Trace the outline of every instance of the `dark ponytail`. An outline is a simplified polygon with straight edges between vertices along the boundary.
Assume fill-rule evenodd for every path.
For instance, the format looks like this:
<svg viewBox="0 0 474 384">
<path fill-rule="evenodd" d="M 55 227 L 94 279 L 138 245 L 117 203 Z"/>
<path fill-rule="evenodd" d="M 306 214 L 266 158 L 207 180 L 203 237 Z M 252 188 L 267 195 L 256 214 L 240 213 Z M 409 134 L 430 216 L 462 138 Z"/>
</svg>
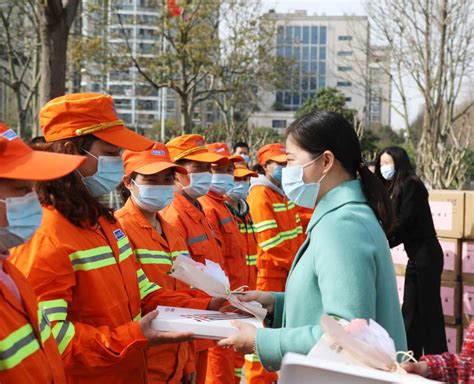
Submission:
<svg viewBox="0 0 474 384">
<path fill-rule="evenodd" d="M 326 150 L 331 151 L 347 172 L 355 179 L 359 175 L 363 190 L 369 205 L 376 215 L 386 234 L 390 234 L 393 228 L 394 222 L 393 208 L 385 188 L 380 179 L 369 170 L 367 165 L 363 162 L 359 141 L 355 131 L 348 121 L 338 113 L 320 110 L 316 110 L 300 118 L 288 127 L 286 135 L 292 137 L 302 149 L 312 154 L 314 158 Z"/>
</svg>

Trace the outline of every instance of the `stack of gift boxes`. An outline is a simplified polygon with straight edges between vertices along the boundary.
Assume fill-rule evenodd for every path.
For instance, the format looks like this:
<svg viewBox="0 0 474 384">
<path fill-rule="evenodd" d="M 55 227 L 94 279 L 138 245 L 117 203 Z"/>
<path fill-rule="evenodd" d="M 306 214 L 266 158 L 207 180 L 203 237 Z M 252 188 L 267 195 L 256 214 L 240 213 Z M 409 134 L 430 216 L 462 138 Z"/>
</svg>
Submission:
<svg viewBox="0 0 474 384">
<path fill-rule="evenodd" d="M 442 303 L 445 319 L 448 348 L 450 352 L 459 352 L 466 329 L 471 319 L 474 315 L 474 191 L 430 191 L 429 199 L 432 215 L 438 238 L 444 254 L 444 270 L 442 275 L 441 294 Z M 395 267 L 400 301 L 402 304 L 403 298 L 404 277 L 407 257 L 403 244 L 392 249 L 392 256 Z"/>
</svg>

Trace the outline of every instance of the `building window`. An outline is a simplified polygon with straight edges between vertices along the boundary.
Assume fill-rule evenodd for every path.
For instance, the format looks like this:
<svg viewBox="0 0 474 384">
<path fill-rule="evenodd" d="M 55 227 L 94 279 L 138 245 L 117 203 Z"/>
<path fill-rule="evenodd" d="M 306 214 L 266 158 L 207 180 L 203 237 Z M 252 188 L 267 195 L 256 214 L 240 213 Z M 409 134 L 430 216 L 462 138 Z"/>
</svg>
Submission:
<svg viewBox="0 0 474 384">
<path fill-rule="evenodd" d="M 342 87 L 348 87 L 352 86 L 352 83 L 349 81 L 338 81 L 337 84 L 337 86 Z"/>
<path fill-rule="evenodd" d="M 339 37 L 338 35 L 338 40 L 341 41 L 350 41 L 352 40 L 352 36 L 348 35 L 340 35 Z"/>
<path fill-rule="evenodd" d="M 313 45 L 318 43 L 318 27 L 316 26 L 312 26 L 311 29 L 311 44 L 313 44 Z"/>
<path fill-rule="evenodd" d="M 326 44 L 327 36 L 327 28 L 325 27 L 320 27 L 320 39 L 319 43 L 322 45 L 324 45 Z"/>
<path fill-rule="evenodd" d="M 158 110 L 158 102 L 155 100 L 137 100 L 137 109 L 145 111 L 154 111 Z"/>
<path fill-rule="evenodd" d="M 345 100 L 347 102 L 351 102 L 352 100 L 352 98 L 350 97 L 346 97 Z"/>
<path fill-rule="evenodd" d="M 114 105 L 116 109 L 131 109 L 132 107 L 132 100 L 130 99 L 126 99 L 114 98 Z"/>
<path fill-rule="evenodd" d="M 351 51 L 338 51 L 337 54 L 338 56 L 343 57 L 352 56 L 353 54 L 353 52 Z"/>
<path fill-rule="evenodd" d="M 352 66 L 339 66 L 338 65 L 337 70 L 343 72 L 352 71 Z"/>
<path fill-rule="evenodd" d="M 279 129 L 283 129 L 287 127 L 287 121 L 285 120 L 272 120 L 272 128 Z"/>
</svg>

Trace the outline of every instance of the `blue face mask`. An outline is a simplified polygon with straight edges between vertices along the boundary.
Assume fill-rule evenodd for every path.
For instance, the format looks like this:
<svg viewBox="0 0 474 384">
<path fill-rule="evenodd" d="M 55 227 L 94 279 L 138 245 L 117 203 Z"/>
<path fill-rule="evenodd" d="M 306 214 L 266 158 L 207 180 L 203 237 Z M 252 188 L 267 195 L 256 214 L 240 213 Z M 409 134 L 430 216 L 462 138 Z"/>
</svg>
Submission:
<svg viewBox="0 0 474 384">
<path fill-rule="evenodd" d="M 380 167 L 380 171 L 383 178 L 388 181 L 393 179 L 393 178 L 395 174 L 395 166 L 392 164 L 386 164 L 388 165 L 383 165 Z"/>
<path fill-rule="evenodd" d="M 132 198 L 137 205 L 144 210 L 151 212 L 157 212 L 163 209 L 169 205 L 173 201 L 175 189 L 174 185 L 149 185 L 137 184 L 133 179 L 132 181 L 138 188 L 139 192 L 136 197 L 132 192 Z"/>
<path fill-rule="evenodd" d="M 84 151 L 89 155 L 97 159 L 98 161 L 98 167 L 97 171 L 94 175 L 85 177 L 81 175 L 83 182 L 93 197 L 98 197 L 111 192 L 119 185 L 122 180 L 124 174 L 123 161 L 121 156 L 96 156 L 85 150 Z"/>
<path fill-rule="evenodd" d="M 212 175 L 212 180 L 210 188 L 210 190 L 214 192 L 219 195 L 223 195 L 230 191 L 234 186 L 234 176 L 230 174 L 226 174 L 214 173 Z"/>
<path fill-rule="evenodd" d="M 304 168 L 316 161 L 321 157 L 319 157 L 303 165 L 297 165 L 289 166 L 283 169 L 282 182 L 282 188 L 289 199 L 299 206 L 307 208 L 314 208 L 318 197 L 320 186 L 320 182 L 324 179 L 325 175 L 324 174 L 317 183 L 306 183 L 303 181 L 304 175 Z"/>
<path fill-rule="evenodd" d="M 42 209 L 36 192 L 31 192 L 21 197 L 8 197 L 4 200 L 0 200 L 2 202 L 6 204 L 6 210 L 8 226 L 0 229 L 0 243 L 7 244 L 9 248 L 23 244 L 31 238 L 40 225 L 42 220 Z"/>
<path fill-rule="evenodd" d="M 275 165 L 274 167 L 271 175 L 273 179 L 280 183 L 281 183 L 282 179 L 282 176 L 283 166 L 279 165 Z"/>
<path fill-rule="evenodd" d="M 237 200 L 246 199 L 248 195 L 249 191 L 250 184 L 246 181 L 237 181 L 232 189 L 227 193 L 232 199 Z"/>
<path fill-rule="evenodd" d="M 245 154 L 241 154 L 240 156 L 242 157 L 247 165 L 250 164 L 251 158 L 250 160 L 250 156 Z"/>
<path fill-rule="evenodd" d="M 209 190 L 212 180 L 212 174 L 209 172 L 200 172 L 196 173 L 190 173 L 189 176 L 190 180 L 190 184 L 182 189 L 186 194 L 192 198 L 196 199 L 207 194 Z"/>
</svg>

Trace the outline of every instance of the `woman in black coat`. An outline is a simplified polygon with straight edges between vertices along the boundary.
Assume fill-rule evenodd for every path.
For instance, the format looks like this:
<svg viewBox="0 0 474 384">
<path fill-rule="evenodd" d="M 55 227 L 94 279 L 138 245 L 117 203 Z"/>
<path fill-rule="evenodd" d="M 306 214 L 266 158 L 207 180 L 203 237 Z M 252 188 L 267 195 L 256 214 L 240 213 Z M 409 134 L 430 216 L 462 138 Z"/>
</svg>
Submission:
<svg viewBox="0 0 474 384">
<path fill-rule="evenodd" d="M 443 266 L 443 252 L 437 238 L 428 201 L 428 192 L 423 183 L 416 175 L 406 152 L 403 148 L 392 146 L 383 150 L 377 158 L 375 172 L 383 181 L 386 186 L 392 201 L 397 220 L 395 229 L 389 237 L 390 248 L 403 243 L 408 257 L 405 279 L 404 298 L 402 309 L 407 334 L 408 348 L 414 352 L 415 358 L 419 358 L 422 354 L 439 354 L 447 351 L 444 323 L 440 293 L 441 277 Z"/>
</svg>

